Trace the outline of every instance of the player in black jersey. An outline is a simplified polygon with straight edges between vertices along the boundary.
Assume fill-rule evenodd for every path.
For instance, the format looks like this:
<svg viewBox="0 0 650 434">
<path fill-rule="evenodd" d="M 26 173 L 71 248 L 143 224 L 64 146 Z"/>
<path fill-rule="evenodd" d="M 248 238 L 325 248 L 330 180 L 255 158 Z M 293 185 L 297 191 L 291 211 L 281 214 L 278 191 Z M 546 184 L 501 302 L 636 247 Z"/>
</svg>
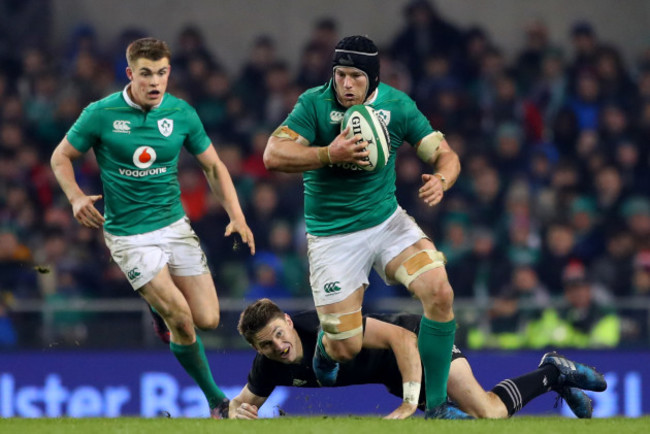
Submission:
<svg viewBox="0 0 650 434">
<path fill-rule="evenodd" d="M 312 368 L 312 358 L 319 329 L 319 321 L 316 311 L 307 311 L 290 317 L 269 299 L 261 299 L 248 306 L 241 314 L 238 329 L 240 333 L 258 353 L 249 372 L 247 385 L 230 403 L 229 418 L 256 419 L 258 410 L 277 386 L 320 387 Z M 580 389 L 603 390 L 606 386 L 604 378 L 596 370 L 553 353 L 545 355 L 538 369 L 519 377 L 502 381 L 488 393 L 479 385 L 466 358 L 458 348 L 454 346 L 448 388 L 449 399 L 468 414 L 478 418 L 508 418 L 534 398 L 551 390 L 566 392 L 567 403 L 578 417 L 589 418 L 592 412 L 592 400 Z M 425 391 L 422 385 L 422 368 L 417 347 L 417 338 L 421 316 L 412 314 L 365 315 L 364 324 L 363 349 L 352 362 L 342 364 L 334 387 L 361 384 L 384 384 L 389 393 L 403 398 L 402 404 L 385 418 L 404 419 L 425 406 Z"/>
</svg>

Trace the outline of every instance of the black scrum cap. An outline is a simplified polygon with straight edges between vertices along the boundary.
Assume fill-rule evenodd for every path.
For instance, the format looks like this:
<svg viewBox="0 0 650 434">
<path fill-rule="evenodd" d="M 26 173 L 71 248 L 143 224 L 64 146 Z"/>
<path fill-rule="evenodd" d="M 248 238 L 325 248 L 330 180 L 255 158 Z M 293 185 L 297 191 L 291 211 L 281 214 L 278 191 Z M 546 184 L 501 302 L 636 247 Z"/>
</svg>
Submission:
<svg viewBox="0 0 650 434">
<path fill-rule="evenodd" d="M 356 35 L 343 38 L 336 46 L 333 59 L 333 70 L 340 66 L 345 67 L 353 67 L 358 69 L 365 73 L 368 79 L 368 87 L 365 98 L 366 99 L 372 94 L 379 84 L 379 53 L 377 48 L 373 41 L 365 36 Z"/>
</svg>

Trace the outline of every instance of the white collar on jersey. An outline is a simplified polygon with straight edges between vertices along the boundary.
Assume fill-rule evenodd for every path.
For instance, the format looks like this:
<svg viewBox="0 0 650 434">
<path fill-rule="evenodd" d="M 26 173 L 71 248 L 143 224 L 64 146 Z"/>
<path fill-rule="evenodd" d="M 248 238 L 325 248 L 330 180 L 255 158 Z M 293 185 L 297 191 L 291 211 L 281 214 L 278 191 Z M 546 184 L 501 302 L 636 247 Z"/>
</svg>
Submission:
<svg viewBox="0 0 650 434">
<path fill-rule="evenodd" d="M 364 105 L 368 105 L 374 103 L 376 100 L 378 96 L 379 91 L 379 87 L 377 87 L 369 99 L 364 102 Z"/>
<path fill-rule="evenodd" d="M 133 108 L 138 109 L 142 111 L 144 111 L 144 109 L 139 105 L 134 102 L 130 97 L 128 91 L 128 89 L 131 85 L 131 83 L 128 83 L 123 90 L 122 94 L 127 104 Z M 163 93 L 163 97 L 161 99 L 160 103 L 152 107 L 152 109 L 157 108 L 161 105 L 165 96 Z"/>
</svg>

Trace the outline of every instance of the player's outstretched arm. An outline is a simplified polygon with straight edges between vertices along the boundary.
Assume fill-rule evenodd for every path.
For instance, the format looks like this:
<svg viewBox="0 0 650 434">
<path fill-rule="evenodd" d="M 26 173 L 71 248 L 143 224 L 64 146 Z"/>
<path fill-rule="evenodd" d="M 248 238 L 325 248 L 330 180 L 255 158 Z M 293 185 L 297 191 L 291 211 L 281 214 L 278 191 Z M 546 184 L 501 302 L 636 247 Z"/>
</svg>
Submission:
<svg viewBox="0 0 650 434">
<path fill-rule="evenodd" d="M 225 165 L 220 159 L 212 143 L 204 152 L 196 156 L 205 174 L 211 189 L 225 209 L 228 214 L 230 221 L 225 231 L 225 236 L 229 236 L 234 232 L 239 233 L 243 242 L 249 246 L 251 254 L 255 255 L 255 244 L 253 234 L 247 224 L 237 196 L 235 188 L 229 173 Z"/>
<path fill-rule="evenodd" d="M 367 318 L 364 333 L 363 348 L 391 349 L 395 355 L 404 386 L 404 400 L 400 406 L 384 418 L 391 419 L 401 419 L 408 418 L 416 411 L 419 397 L 422 377 L 422 368 L 417 343 L 417 336 L 412 332 L 402 327 L 372 318 Z"/>
<path fill-rule="evenodd" d="M 73 209 L 73 214 L 76 220 L 83 225 L 90 228 L 100 228 L 103 224 L 105 220 L 101 213 L 95 208 L 94 203 L 103 197 L 100 195 L 94 195 L 88 196 L 83 192 L 76 181 L 72 161 L 80 157 L 83 154 L 73 147 L 66 136 L 54 150 L 50 161 L 53 172 L 59 184 L 71 205 Z"/>
<path fill-rule="evenodd" d="M 249 390 L 247 384 L 242 390 L 239 395 L 230 401 L 229 414 L 229 418 L 234 419 L 258 419 L 258 410 L 263 405 L 267 398 L 258 396 L 254 394 Z"/>
</svg>

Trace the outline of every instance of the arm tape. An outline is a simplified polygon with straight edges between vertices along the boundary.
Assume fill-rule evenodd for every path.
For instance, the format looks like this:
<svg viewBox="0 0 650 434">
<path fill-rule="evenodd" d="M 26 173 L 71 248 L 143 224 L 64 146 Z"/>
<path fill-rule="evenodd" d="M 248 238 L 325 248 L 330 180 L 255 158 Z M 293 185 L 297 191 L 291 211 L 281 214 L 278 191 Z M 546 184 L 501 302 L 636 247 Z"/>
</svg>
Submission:
<svg viewBox="0 0 650 434">
<path fill-rule="evenodd" d="M 434 157 L 438 155 L 440 151 L 440 146 L 443 139 L 444 141 L 444 136 L 442 132 L 436 131 L 426 136 L 416 145 L 416 149 L 418 157 L 423 161 L 427 163 Z"/>
<path fill-rule="evenodd" d="M 285 125 L 277 128 L 271 135 L 276 137 L 283 138 L 291 139 L 292 140 L 297 141 L 299 137 L 300 137 L 298 133 L 289 128 L 289 127 Z"/>
<path fill-rule="evenodd" d="M 419 401 L 419 397 L 421 388 L 421 382 L 410 381 L 403 383 L 403 401 L 411 404 L 418 405 Z"/>
<path fill-rule="evenodd" d="M 319 161 L 325 165 L 331 165 L 332 163 L 329 150 L 330 148 L 329 146 L 325 146 L 323 147 L 319 147 L 317 151 Z"/>
</svg>

